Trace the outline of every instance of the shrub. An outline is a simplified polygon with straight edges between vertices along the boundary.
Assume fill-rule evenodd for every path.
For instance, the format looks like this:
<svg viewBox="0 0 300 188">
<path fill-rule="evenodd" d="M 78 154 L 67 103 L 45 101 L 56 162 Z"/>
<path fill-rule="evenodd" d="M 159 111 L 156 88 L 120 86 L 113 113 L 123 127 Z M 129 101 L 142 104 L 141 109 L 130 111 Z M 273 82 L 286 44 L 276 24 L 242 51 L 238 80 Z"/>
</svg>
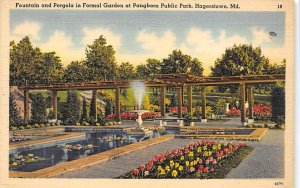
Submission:
<svg viewBox="0 0 300 188">
<path fill-rule="evenodd" d="M 31 129 L 33 127 L 30 125 L 26 125 L 26 129 Z"/>
<path fill-rule="evenodd" d="M 80 123 L 78 122 L 77 121 L 76 126 L 80 126 Z"/>
<path fill-rule="evenodd" d="M 40 124 L 40 127 L 43 128 L 45 127 L 45 124 Z"/>
<path fill-rule="evenodd" d="M 53 122 L 49 125 L 54 126 L 55 126 L 55 123 Z"/>
<path fill-rule="evenodd" d="M 34 127 L 35 128 L 39 128 L 40 126 L 38 124 L 34 124 L 33 128 Z"/>
<path fill-rule="evenodd" d="M 98 127 L 100 126 L 100 123 L 98 123 L 94 124 Z"/>
<path fill-rule="evenodd" d="M 20 130 L 24 130 L 25 129 L 24 126 L 20 126 L 19 128 Z"/>
<path fill-rule="evenodd" d="M 52 125 L 48 123 L 47 122 L 46 127 L 50 127 Z"/>
<path fill-rule="evenodd" d="M 13 126 L 11 126 L 10 129 L 12 131 L 16 131 L 17 129 L 17 127 Z"/>
</svg>

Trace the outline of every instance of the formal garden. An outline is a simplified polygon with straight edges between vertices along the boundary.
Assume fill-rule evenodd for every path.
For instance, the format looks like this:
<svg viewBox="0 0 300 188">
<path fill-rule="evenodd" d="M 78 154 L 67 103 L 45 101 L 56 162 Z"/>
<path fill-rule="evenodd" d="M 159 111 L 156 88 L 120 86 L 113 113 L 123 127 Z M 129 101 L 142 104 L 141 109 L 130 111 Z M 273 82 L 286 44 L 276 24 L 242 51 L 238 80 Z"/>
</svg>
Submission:
<svg viewBox="0 0 300 188">
<path fill-rule="evenodd" d="M 59 55 L 54 52 L 44 52 L 31 44 L 28 36 L 19 41 L 12 41 L 10 45 L 10 84 L 9 109 L 10 150 L 9 163 L 10 177 L 65 177 L 83 177 L 80 171 L 87 170 L 86 175 L 93 174 L 93 167 L 85 168 L 92 166 L 99 167 L 109 165 L 111 161 L 122 166 L 123 171 L 112 172 L 111 178 L 140 179 L 144 178 L 161 179 L 169 178 L 198 179 L 225 178 L 249 156 L 256 157 L 256 148 L 265 148 L 261 155 L 269 155 L 268 139 L 278 134 L 283 138 L 285 126 L 285 92 L 284 87 L 285 59 L 277 64 L 271 64 L 258 47 L 246 44 L 234 45 L 225 51 L 221 57 L 217 58 L 209 76 L 203 76 L 203 62 L 178 50 L 174 50 L 162 60 L 150 58 L 145 62 L 135 66 L 129 62 L 116 63 L 114 47 L 107 44 L 104 36 L 100 36 L 91 44 L 86 47 L 86 58 L 81 61 L 73 61 L 63 68 Z M 121 161 L 130 155 L 135 163 Z M 142 157 L 141 150 L 146 152 L 147 156 Z M 100 178 L 103 172 L 97 172 Z M 278 160 L 283 160 L 280 156 Z"/>
</svg>

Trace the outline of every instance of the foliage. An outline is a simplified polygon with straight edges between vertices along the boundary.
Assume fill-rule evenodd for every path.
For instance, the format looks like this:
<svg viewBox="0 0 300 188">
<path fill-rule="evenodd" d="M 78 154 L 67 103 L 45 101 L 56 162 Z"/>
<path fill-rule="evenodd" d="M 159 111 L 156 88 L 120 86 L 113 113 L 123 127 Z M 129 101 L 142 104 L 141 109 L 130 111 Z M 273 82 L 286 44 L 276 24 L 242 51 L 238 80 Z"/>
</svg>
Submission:
<svg viewBox="0 0 300 188">
<path fill-rule="evenodd" d="M 9 125 L 12 126 L 19 126 L 21 124 L 22 120 L 21 116 L 20 116 L 18 108 L 17 110 L 17 105 L 13 95 L 10 92 L 9 99 Z"/>
<path fill-rule="evenodd" d="M 87 78 L 87 67 L 83 61 L 72 61 L 66 68 L 64 71 L 64 76 L 63 80 L 68 83 L 73 82 L 81 82 L 88 81 Z"/>
<path fill-rule="evenodd" d="M 218 100 L 216 104 L 213 108 L 213 112 L 220 117 L 222 117 L 219 115 L 223 115 L 226 114 L 226 100 L 221 98 L 221 99 Z"/>
<path fill-rule="evenodd" d="M 185 73 L 200 76 L 202 76 L 203 72 L 203 70 L 202 63 L 197 59 L 196 58 L 192 59 L 192 57 L 188 55 L 183 54 L 182 51 L 178 50 L 174 50 L 169 56 L 168 58 L 163 59 L 163 61 L 161 67 L 161 73 L 166 74 Z"/>
<path fill-rule="evenodd" d="M 283 87 L 278 87 L 274 88 L 271 94 L 271 98 L 272 114 L 272 120 L 278 123 L 281 123 L 277 121 L 281 121 L 280 117 L 283 118 L 285 117 L 285 91 Z"/>
<path fill-rule="evenodd" d="M 136 67 L 136 78 L 141 79 L 146 79 L 151 80 L 156 79 L 158 74 L 160 74 L 161 70 L 161 62 L 159 60 L 155 59 L 152 59 L 150 58 L 146 60 L 146 64 L 141 64 Z"/>
<path fill-rule="evenodd" d="M 190 124 L 192 121 L 192 117 L 190 113 L 184 113 L 184 117 L 183 115 L 184 118 L 183 123 L 184 121 L 185 125 L 190 125 Z"/>
<path fill-rule="evenodd" d="M 128 62 L 124 62 L 118 67 L 117 72 L 117 79 L 120 80 L 130 80 L 134 79 L 135 75 L 135 73 L 134 66 Z"/>
<path fill-rule="evenodd" d="M 254 75 L 269 74 L 274 72 L 276 67 L 272 67 L 269 62 L 268 58 L 263 55 L 260 47 L 253 48 L 252 45 L 243 44 L 241 45 L 235 45 L 231 48 L 226 49 L 224 54 L 219 58 L 215 61 L 215 65 L 211 68 L 212 72 L 212 76 L 218 77 L 221 76 L 233 76 L 250 75 Z M 237 90 L 237 86 L 219 86 L 219 90 L 223 92 L 227 89 L 230 89 L 231 93 Z"/>
<path fill-rule="evenodd" d="M 63 122 L 67 125 L 73 125 L 77 123 L 80 117 L 80 103 L 76 93 L 74 91 L 70 90 L 69 90 L 67 94 L 67 100 L 65 104 L 64 105 L 64 110 L 62 116 L 63 114 Z"/>
<path fill-rule="evenodd" d="M 106 116 L 112 113 L 112 104 L 111 100 L 106 100 L 105 103 L 106 101 L 105 110 L 105 116 Z"/>
<path fill-rule="evenodd" d="M 177 99 L 175 95 L 176 94 L 172 94 L 170 102 L 170 106 L 177 106 L 178 104 Z"/>
<path fill-rule="evenodd" d="M 82 123 L 84 121 L 88 121 L 87 108 L 87 102 L 85 96 L 83 99 L 82 106 L 81 121 Z"/>
<path fill-rule="evenodd" d="M 112 46 L 111 45 L 107 45 L 106 39 L 101 35 L 100 37 L 95 40 L 94 40 L 93 44 L 87 46 L 86 51 L 86 61 L 85 63 L 87 67 L 87 70 L 88 80 L 97 80 L 95 81 L 104 80 L 111 80 L 115 79 L 116 74 L 117 66 L 115 59 L 115 52 Z"/>
<path fill-rule="evenodd" d="M 160 179 L 165 178 L 196 178 L 205 179 L 211 177 L 209 176 L 215 173 L 215 169 L 220 168 L 224 164 L 226 164 L 229 160 L 234 159 L 241 150 L 247 146 L 243 143 L 221 143 L 210 141 L 198 141 L 185 147 L 181 147 L 172 151 L 167 151 L 165 155 L 161 154 L 160 156 L 156 155 L 146 164 L 134 169 L 125 176 L 127 178 L 141 179 L 146 178 Z"/>
<path fill-rule="evenodd" d="M 26 36 L 16 44 L 13 40 L 10 44 L 10 85 L 40 84 L 58 83 L 62 81 L 63 74 L 63 70 L 62 65 L 58 56 L 57 57 L 55 52 L 44 53 L 38 48 L 34 48 L 31 43 L 30 39 Z"/>
<path fill-rule="evenodd" d="M 31 102 L 31 119 L 32 123 L 45 123 L 47 119 L 46 105 L 45 100 L 42 94 L 40 93 L 33 95 L 31 97 L 32 104 Z"/>
</svg>

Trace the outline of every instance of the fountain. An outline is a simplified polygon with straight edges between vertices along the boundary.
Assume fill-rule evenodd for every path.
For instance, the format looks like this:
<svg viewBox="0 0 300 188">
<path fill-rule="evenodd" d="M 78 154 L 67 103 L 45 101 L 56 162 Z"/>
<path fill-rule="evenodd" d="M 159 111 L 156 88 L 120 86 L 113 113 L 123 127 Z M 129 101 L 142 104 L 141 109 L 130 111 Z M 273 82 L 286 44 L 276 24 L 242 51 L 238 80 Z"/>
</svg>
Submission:
<svg viewBox="0 0 300 188">
<path fill-rule="evenodd" d="M 151 131 L 147 129 L 142 126 L 143 122 L 142 118 L 142 114 L 143 114 L 150 111 L 145 110 L 141 110 L 141 106 L 146 92 L 146 88 L 143 82 L 141 81 L 135 81 L 131 83 L 131 86 L 134 92 L 134 95 L 137 103 L 138 109 L 138 110 L 129 111 L 137 114 L 137 120 L 136 118 L 137 126 L 136 128 L 131 131 L 134 133 L 141 133 L 145 134 L 151 132 Z"/>
</svg>

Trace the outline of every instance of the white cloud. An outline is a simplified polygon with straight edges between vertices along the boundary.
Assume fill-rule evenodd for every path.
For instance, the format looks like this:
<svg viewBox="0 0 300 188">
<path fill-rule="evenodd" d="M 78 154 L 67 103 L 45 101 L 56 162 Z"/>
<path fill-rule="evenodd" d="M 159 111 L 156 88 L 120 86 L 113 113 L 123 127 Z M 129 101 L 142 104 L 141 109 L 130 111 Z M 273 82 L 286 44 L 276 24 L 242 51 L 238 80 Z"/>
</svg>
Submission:
<svg viewBox="0 0 300 188">
<path fill-rule="evenodd" d="M 48 41 L 46 43 L 40 44 L 41 49 L 45 52 L 50 51 L 55 51 L 57 55 L 61 57 L 62 63 L 64 66 L 68 65 L 71 61 L 75 60 L 79 60 L 83 58 L 84 56 L 84 49 L 82 48 L 75 48 L 71 36 L 67 36 L 63 31 L 60 31 L 56 30 L 53 34 L 53 35 L 49 37 Z"/>
<path fill-rule="evenodd" d="M 115 50 L 118 50 L 121 46 L 121 36 L 112 32 L 110 29 L 98 28 L 92 28 L 84 27 L 82 30 L 84 34 L 84 38 L 83 36 L 82 41 L 83 46 L 88 46 L 86 45 L 91 44 L 95 41 L 94 40 L 98 38 L 102 35 L 105 37 L 108 44 L 113 46 Z"/>
<path fill-rule="evenodd" d="M 18 25 L 12 30 L 11 35 L 11 40 L 16 40 L 16 41 L 20 40 L 26 36 L 30 36 L 28 37 L 33 41 L 38 41 L 40 38 L 40 31 L 42 27 L 40 23 L 35 22 L 31 22 L 25 21 L 25 22 L 19 25 Z"/>
<path fill-rule="evenodd" d="M 251 27 L 252 39 L 252 44 L 255 46 L 259 46 L 263 44 L 271 41 L 271 39 L 269 33 L 265 32 L 262 28 L 254 27 L 252 29 Z"/>
<path fill-rule="evenodd" d="M 153 57 L 161 57 L 161 55 L 165 55 L 170 53 L 170 52 L 176 48 L 176 38 L 174 34 L 170 31 L 167 31 L 163 33 L 164 34 L 160 36 L 155 33 L 151 32 L 147 32 L 146 30 L 142 30 L 137 36 L 137 41 L 141 43 L 141 47 L 144 49 L 149 53 L 153 54 Z"/>
</svg>

